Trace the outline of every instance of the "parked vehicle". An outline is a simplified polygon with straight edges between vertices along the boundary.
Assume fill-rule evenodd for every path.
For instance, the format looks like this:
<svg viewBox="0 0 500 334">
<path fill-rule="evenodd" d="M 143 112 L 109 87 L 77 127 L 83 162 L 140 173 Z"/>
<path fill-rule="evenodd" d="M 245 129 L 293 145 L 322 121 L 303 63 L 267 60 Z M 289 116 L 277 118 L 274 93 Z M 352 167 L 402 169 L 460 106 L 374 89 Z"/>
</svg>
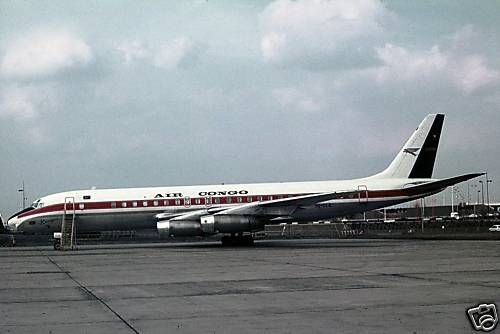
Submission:
<svg viewBox="0 0 500 334">
<path fill-rule="evenodd" d="M 500 225 L 494 225 L 488 229 L 491 232 L 500 232 Z"/>
</svg>

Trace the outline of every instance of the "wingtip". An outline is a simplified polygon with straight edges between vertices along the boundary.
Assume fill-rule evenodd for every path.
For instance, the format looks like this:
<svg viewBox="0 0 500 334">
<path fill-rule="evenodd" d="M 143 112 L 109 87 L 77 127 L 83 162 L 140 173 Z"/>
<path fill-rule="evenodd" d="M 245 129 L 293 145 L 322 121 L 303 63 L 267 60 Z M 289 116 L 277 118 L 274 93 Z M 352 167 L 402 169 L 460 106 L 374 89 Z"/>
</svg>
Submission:
<svg viewBox="0 0 500 334">
<path fill-rule="evenodd" d="M 463 177 L 463 181 L 460 182 L 462 182 L 466 181 L 482 176 L 486 174 L 485 172 L 480 172 L 476 173 L 473 173 L 465 174 L 461 177 Z"/>
</svg>

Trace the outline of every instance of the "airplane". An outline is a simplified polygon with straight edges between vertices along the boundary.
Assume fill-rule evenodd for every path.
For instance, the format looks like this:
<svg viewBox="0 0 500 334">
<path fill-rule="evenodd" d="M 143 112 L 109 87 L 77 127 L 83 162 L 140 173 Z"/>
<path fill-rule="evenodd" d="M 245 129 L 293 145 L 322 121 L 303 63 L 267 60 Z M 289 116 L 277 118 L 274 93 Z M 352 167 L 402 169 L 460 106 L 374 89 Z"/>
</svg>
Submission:
<svg viewBox="0 0 500 334">
<path fill-rule="evenodd" d="M 14 233 L 49 233 L 61 231 L 63 212 L 75 214 L 77 232 L 112 230 L 136 230 L 156 227 L 159 234 L 165 237 L 222 235 L 222 243 L 231 245 L 242 244 L 253 244 L 252 232 L 262 230 L 266 224 L 277 224 L 285 222 L 303 222 L 349 215 L 387 207 L 439 193 L 450 186 L 479 176 L 485 173 L 471 173 L 443 179 L 433 179 L 432 176 L 445 114 L 428 114 L 413 133 L 387 168 L 379 173 L 368 177 L 348 180 L 243 184 L 231 184 L 113 189 L 78 190 L 52 194 L 38 199 L 29 207 L 11 216 L 5 224 L 5 228 Z"/>
</svg>

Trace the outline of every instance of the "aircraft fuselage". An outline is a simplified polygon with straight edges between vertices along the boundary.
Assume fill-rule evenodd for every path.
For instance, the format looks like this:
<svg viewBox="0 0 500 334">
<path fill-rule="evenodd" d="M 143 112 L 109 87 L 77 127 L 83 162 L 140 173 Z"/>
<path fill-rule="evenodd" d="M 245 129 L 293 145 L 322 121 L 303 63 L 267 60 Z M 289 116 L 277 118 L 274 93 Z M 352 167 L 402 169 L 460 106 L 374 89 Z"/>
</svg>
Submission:
<svg viewBox="0 0 500 334">
<path fill-rule="evenodd" d="M 247 184 L 141 188 L 90 190 L 83 190 L 58 193 L 41 198 L 36 204 L 36 208 L 9 219 L 7 227 L 11 230 L 32 233 L 52 233 L 61 229 L 61 223 L 66 201 L 66 214 L 72 214 L 74 205 L 78 231 L 128 230 L 156 228 L 156 215 L 164 213 L 178 214 L 202 210 L 212 210 L 216 208 L 228 208 L 245 204 L 293 197 L 311 194 L 358 189 L 359 193 L 346 195 L 346 198 L 331 200 L 302 207 L 279 221 L 306 221 L 331 218 L 380 208 L 412 200 L 419 197 L 418 195 L 405 195 L 399 190 L 405 187 L 432 181 L 431 179 L 375 179 L 366 178 L 352 180 Z"/>
</svg>

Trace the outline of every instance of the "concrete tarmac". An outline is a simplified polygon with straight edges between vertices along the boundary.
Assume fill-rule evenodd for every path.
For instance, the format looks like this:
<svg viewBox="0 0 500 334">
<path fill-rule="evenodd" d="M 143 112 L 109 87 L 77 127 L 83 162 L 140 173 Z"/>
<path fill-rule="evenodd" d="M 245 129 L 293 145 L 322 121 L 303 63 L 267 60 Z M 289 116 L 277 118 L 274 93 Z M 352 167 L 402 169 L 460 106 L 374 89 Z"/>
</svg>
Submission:
<svg viewBox="0 0 500 334">
<path fill-rule="evenodd" d="M 483 302 L 494 302 L 500 307 L 500 241 L 348 240 L 283 240 L 279 241 L 258 241 L 254 247 L 227 248 L 215 243 L 181 243 L 84 246 L 77 251 L 57 252 L 47 247 L 0 248 L 0 333 L 7 333 L 323 333 L 474 333 L 466 315 L 466 309 Z"/>
</svg>

